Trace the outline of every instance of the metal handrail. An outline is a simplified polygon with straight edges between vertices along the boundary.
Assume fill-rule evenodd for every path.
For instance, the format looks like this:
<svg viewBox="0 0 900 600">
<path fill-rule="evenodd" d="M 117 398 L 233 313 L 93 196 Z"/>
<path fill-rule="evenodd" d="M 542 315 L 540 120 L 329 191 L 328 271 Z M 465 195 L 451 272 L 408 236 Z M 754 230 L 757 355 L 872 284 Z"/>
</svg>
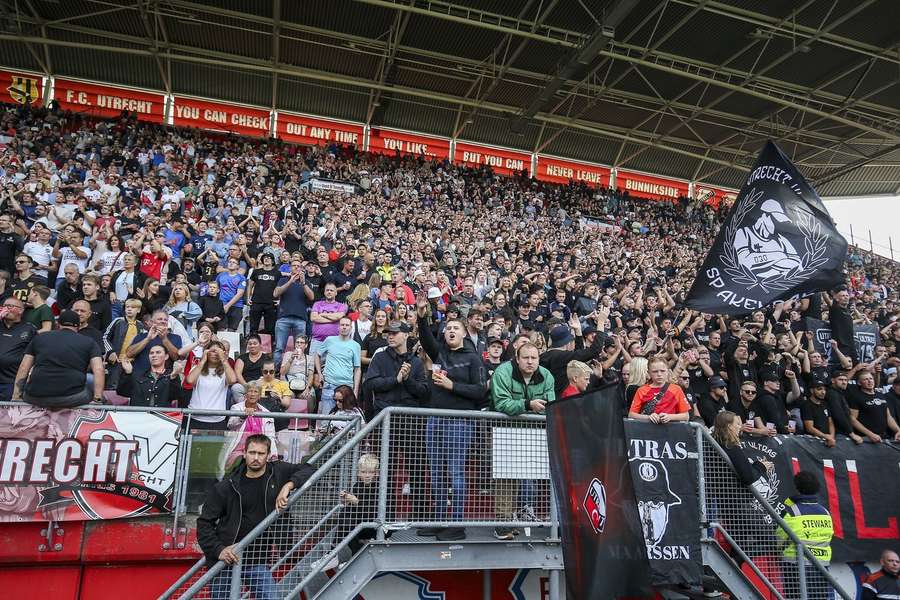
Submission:
<svg viewBox="0 0 900 600">
<path fill-rule="evenodd" d="M 124 412 L 177 414 L 188 415 L 238 417 L 244 417 L 248 414 L 243 411 L 185 408 L 149 407 L 118 405 L 87 404 L 66 408 L 70 410 L 94 410 L 104 412 Z M 309 420 L 352 421 L 359 419 L 355 416 L 343 415 L 328 415 L 307 413 L 275 412 L 270 412 L 258 414 L 262 418 L 287 419 L 297 418 Z M 8 401 L 0 401 L 0 408 L 7 407 L 13 407 L 32 406 L 38 409 L 50 410 L 43 407 L 35 406 L 24 402 Z"/>
<path fill-rule="evenodd" d="M 824 577 L 843 600 L 855 600 L 835 579 L 793 531 L 759 491 L 752 486 L 747 486 L 748 491 L 752 494 L 762 508 L 785 533 L 794 545 L 799 549 L 818 572 Z M 697 423 L 690 422 L 689 425 L 699 429 L 704 441 L 711 446 L 722 459 L 733 469 L 733 465 L 724 450 L 716 441 L 705 427 Z M 702 447 L 697 451 L 702 454 Z M 797 561 L 801 564 L 805 561 Z"/>
<path fill-rule="evenodd" d="M 761 580 L 771 593 L 775 595 L 776 600 L 785 600 L 782 594 L 778 591 L 774 585 L 762 572 L 759 568 L 750 558 L 721 524 L 714 522 L 709 525 L 718 531 L 735 551 L 744 562 L 750 566 L 756 576 Z"/>
</svg>

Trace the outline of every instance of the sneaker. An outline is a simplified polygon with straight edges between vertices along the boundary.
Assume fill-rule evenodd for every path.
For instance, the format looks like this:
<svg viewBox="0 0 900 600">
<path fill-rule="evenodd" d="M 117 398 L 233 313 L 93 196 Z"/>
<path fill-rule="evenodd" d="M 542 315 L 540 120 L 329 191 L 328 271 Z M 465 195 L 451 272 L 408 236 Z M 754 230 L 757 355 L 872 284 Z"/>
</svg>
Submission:
<svg viewBox="0 0 900 600">
<path fill-rule="evenodd" d="M 505 527 L 496 527 L 493 532 L 494 537 L 499 540 L 510 540 L 514 539 L 515 535 L 515 530 L 511 528 Z"/>
<path fill-rule="evenodd" d="M 422 537 L 435 537 L 444 530 L 440 527 L 425 527 L 423 528 L 418 528 L 416 531 L 416 535 Z"/>
<path fill-rule="evenodd" d="M 454 541 L 466 539 L 465 529 L 460 527 L 451 527 L 441 530 L 436 536 L 437 540 L 442 541 Z"/>
</svg>

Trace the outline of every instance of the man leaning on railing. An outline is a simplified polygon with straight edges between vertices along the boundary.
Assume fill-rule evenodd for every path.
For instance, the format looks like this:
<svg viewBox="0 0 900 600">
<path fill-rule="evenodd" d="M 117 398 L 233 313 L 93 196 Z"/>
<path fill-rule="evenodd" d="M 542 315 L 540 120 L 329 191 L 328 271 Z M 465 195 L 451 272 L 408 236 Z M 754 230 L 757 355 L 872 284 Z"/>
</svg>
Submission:
<svg viewBox="0 0 900 600">
<path fill-rule="evenodd" d="M 247 438 L 243 455 L 243 462 L 208 492 L 197 521 L 197 538 L 207 560 L 207 568 L 221 560 L 228 565 L 242 563 L 242 583 L 247 586 L 257 600 L 274 600 L 276 596 L 275 583 L 267 563 L 267 531 L 262 534 L 238 555 L 234 550 L 235 544 L 247 535 L 275 509 L 283 510 L 287 505 L 288 496 L 292 490 L 301 486 L 315 471 L 309 464 L 296 464 L 279 461 L 268 462 L 271 441 L 265 434 L 255 434 Z M 224 600 L 231 597 L 228 592 L 231 576 L 230 569 L 224 569 L 211 581 L 211 600 Z"/>
</svg>

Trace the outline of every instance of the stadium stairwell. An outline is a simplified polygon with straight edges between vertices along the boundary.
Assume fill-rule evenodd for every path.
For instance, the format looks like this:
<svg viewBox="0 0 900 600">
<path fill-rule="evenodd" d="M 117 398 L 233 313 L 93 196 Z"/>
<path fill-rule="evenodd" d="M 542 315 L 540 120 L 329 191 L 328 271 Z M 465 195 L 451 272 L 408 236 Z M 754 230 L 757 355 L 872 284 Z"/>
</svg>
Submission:
<svg viewBox="0 0 900 600">
<path fill-rule="evenodd" d="M 542 415 L 511 419 L 498 413 L 395 408 L 386 410 L 320 459 L 321 465 L 308 481 L 290 496 L 287 510 L 273 513 L 236 545 L 242 562 L 231 567 L 220 561 L 208 570 L 199 562 L 164 593 L 163 598 L 205 597 L 205 591 L 216 585 L 219 597 L 238 598 L 254 591 L 254 569 L 266 568 L 273 574 L 278 598 L 343 599 L 355 597 L 380 572 L 515 569 L 544 569 L 551 572 L 549 598 L 565 598 L 560 582 L 563 566 L 556 509 L 547 479 L 545 425 Z M 852 600 L 795 536 L 789 534 L 787 543 L 796 545 L 809 560 L 787 564 L 780 560 L 784 546 L 773 533 L 783 522 L 759 489 L 740 486 L 725 453 L 701 426 L 682 424 L 696 439 L 696 486 L 701 518 L 695 525 L 699 529 L 705 586 L 729 592 L 732 598 L 790 600 L 822 597 L 833 589 L 840 598 Z M 468 452 L 467 482 L 456 484 L 468 487 L 465 513 L 453 517 L 451 490 L 447 511 L 432 511 L 416 470 L 429 468 L 426 454 L 435 459 L 433 431 L 437 425 L 451 421 L 467 424 L 473 434 Z M 422 527 L 464 527 L 468 536 L 462 540 L 443 540 L 417 535 Z M 504 497 L 530 502 L 534 514 L 504 514 L 500 509 Z M 658 590 L 666 598 L 694 597 L 674 587 Z M 494 539 L 495 528 L 519 530 L 519 535 L 502 540 Z M 478 500 L 490 495 L 490 505 L 478 507 Z M 518 457 L 519 461 L 504 461 L 503 456 Z M 347 500 L 348 493 L 359 501 L 354 504 Z"/>
</svg>

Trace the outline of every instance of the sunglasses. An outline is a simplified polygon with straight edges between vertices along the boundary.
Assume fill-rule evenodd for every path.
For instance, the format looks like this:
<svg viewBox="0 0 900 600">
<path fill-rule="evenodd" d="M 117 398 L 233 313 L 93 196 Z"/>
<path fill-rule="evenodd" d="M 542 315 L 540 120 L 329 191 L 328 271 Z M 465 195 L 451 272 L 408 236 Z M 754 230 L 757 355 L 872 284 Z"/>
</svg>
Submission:
<svg viewBox="0 0 900 600">
<path fill-rule="evenodd" d="M 274 374 L 276 370 L 272 369 L 264 369 L 263 368 L 262 373 L 267 374 Z"/>
<path fill-rule="evenodd" d="M 754 390 L 746 390 L 742 389 L 741 392 L 750 395 L 756 395 L 758 391 Z"/>
</svg>

